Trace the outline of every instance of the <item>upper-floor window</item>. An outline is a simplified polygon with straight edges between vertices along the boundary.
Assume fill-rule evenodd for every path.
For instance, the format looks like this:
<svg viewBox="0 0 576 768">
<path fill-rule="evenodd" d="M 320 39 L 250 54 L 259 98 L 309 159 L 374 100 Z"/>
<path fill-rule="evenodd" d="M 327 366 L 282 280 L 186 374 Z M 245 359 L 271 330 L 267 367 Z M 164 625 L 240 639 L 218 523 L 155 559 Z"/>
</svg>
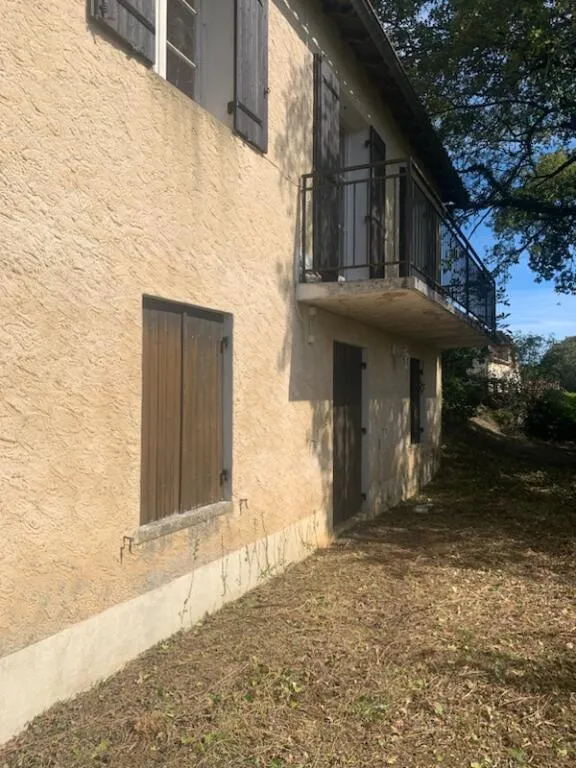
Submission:
<svg viewBox="0 0 576 768">
<path fill-rule="evenodd" d="M 268 0 L 90 0 L 90 15 L 111 31 L 154 68 L 157 73 L 231 127 L 250 144 L 266 153 L 268 137 Z"/>
<path fill-rule="evenodd" d="M 197 7 L 199 2 L 183 0 L 160 0 L 159 7 L 166 20 L 164 35 L 159 35 L 158 45 L 161 49 L 161 53 L 158 59 L 158 63 L 162 68 L 162 75 L 191 98 L 195 98 L 196 73 L 198 69 L 197 44 L 198 25 L 197 20 L 198 12 Z"/>
</svg>

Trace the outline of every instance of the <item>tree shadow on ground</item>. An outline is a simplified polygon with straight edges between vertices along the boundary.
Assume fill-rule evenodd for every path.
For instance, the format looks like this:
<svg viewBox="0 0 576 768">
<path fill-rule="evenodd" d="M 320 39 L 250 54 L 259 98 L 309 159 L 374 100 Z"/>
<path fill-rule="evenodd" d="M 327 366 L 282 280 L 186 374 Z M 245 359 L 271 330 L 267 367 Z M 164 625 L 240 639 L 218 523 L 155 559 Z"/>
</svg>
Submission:
<svg viewBox="0 0 576 768">
<path fill-rule="evenodd" d="M 515 571 L 537 578 L 541 570 L 558 572 L 565 579 L 576 581 L 573 565 L 576 551 L 576 451 L 533 444 L 494 434 L 477 426 L 470 426 L 452 435 L 444 448 L 444 460 L 449 467 L 426 489 L 426 497 L 402 504 L 372 523 L 358 527 L 349 534 L 348 542 L 363 551 L 370 559 L 403 575 L 415 558 L 434 566 L 467 569 Z"/>
<path fill-rule="evenodd" d="M 435 674 L 448 674 L 457 675 L 464 680 L 468 679 L 505 688 L 512 688 L 526 695 L 545 694 L 553 694 L 557 696 L 576 692 L 576 664 L 572 650 L 563 649 L 555 652 L 546 660 L 530 658 L 498 650 L 479 648 L 461 648 L 457 654 L 434 651 L 429 655 L 423 652 L 422 659 Z"/>
</svg>

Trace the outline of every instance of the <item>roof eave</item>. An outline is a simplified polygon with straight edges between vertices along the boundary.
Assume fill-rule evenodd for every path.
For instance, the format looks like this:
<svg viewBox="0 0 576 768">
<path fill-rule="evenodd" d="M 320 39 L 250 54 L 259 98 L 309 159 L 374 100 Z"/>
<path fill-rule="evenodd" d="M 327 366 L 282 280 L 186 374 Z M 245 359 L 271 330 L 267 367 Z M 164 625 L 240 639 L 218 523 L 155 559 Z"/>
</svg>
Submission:
<svg viewBox="0 0 576 768">
<path fill-rule="evenodd" d="M 332 18 L 389 107 L 398 123 L 408 136 L 421 163 L 433 177 L 445 203 L 452 202 L 456 208 L 465 208 L 469 202 L 469 196 L 447 152 L 439 138 L 419 97 L 413 87 L 388 37 L 369 0 L 322 0 L 325 13 Z"/>
</svg>

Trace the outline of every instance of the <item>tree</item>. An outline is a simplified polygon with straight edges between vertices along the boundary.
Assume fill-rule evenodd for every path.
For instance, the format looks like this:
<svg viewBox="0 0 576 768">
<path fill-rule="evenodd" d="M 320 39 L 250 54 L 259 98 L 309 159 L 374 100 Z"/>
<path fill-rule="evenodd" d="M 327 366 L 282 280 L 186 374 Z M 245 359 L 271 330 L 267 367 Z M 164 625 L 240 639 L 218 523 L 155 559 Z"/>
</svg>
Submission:
<svg viewBox="0 0 576 768">
<path fill-rule="evenodd" d="M 540 365 L 540 369 L 545 376 L 557 380 L 564 389 L 571 392 L 576 392 L 576 336 L 571 336 L 558 343 L 553 344 L 543 357 Z"/>
<path fill-rule="evenodd" d="M 447 349 L 442 352 L 442 383 L 443 417 L 446 423 L 455 423 L 466 420 L 475 414 L 478 408 L 485 399 L 487 391 L 487 382 L 486 378 L 473 373 L 475 364 L 484 360 L 490 354 L 487 347 L 482 349 L 463 348 Z"/>
<path fill-rule="evenodd" d="M 553 279 L 560 292 L 576 292 L 576 164 L 576 22 L 573 0 L 373 0 L 403 63 L 463 177 L 471 196 L 466 216 L 485 217 L 499 238 L 494 254 L 502 273 L 525 252 L 538 279 Z"/>
<path fill-rule="evenodd" d="M 538 367 L 547 351 L 554 343 L 554 337 L 550 336 L 546 337 L 541 335 L 521 332 L 517 332 L 512 334 L 516 360 L 522 372 L 538 372 Z"/>
</svg>

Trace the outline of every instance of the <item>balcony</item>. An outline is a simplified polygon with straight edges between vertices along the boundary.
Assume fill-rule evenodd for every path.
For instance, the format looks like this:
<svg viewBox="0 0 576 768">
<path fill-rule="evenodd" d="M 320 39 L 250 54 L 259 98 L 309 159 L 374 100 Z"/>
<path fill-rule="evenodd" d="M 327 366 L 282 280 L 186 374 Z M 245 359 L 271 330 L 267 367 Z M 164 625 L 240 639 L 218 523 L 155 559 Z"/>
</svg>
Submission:
<svg viewBox="0 0 576 768">
<path fill-rule="evenodd" d="M 385 329 L 392 333 L 426 342 L 438 347 L 481 346 L 489 343 L 495 331 L 495 284 L 493 278 L 410 158 L 346 167 L 330 173 L 308 174 L 303 177 L 301 198 L 302 212 L 302 259 L 297 296 L 299 301 Z"/>
</svg>

